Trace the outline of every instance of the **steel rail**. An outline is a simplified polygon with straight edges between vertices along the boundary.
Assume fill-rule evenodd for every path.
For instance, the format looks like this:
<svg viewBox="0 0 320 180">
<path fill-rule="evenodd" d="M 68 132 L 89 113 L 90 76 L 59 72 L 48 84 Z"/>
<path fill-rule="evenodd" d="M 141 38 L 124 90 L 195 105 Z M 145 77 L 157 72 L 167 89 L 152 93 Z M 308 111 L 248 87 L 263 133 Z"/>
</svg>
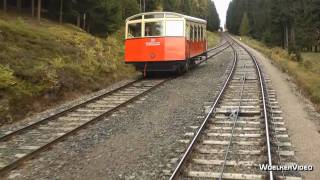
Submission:
<svg viewBox="0 0 320 180">
<path fill-rule="evenodd" d="M 234 135 L 234 130 L 237 123 L 240 110 L 240 109 L 242 102 L 244 87 L 246 80 L 246 73 L 244 73 L 243 78 L 241 90 L 239 97 L 239 102 L 235 116 L 234 118 L 233 116 L 234 121 L 231 133 L 231 136 L 228 145 L 226 149 L 226 153 L 225 154 L 222 168 L 221 173 L 219 179 L 220 180 L 222 180 L 223 175 L 226 164 L 227 159 L 230 149 Z M 244 66 L 246 69 L 245 63 Z M 233 46 L 232 48 L 234 48 Z M 232 113 L 231 115 L 233 115 Z"/>
<path fill-rule="evenodd" d="M 227 40 L 226 42 L 218 44 L 218 45 L 214 47 L 207 50 L 207 52 L 209 52 L 219 48 L 223 46 L 228 43 Z"/>
<path fill-rule="evenodd" d="M 202 60 L 201 61 L 196 63 L 195 65 L 199 65 L 203 63 L 204 62 L 205 62 L 209 59 L 219 54 L 229 47 L 230 47 L 230 43 L 227 41 L 221 45 L 218 45 L 218 46 L 207 51 L 207 53 L 215 50 L 226 45 L 227 43 L 227 46 L 220 50 L 209 56 L 206 56 L 206 59 Z"/>
<path fill-rule="evenodd" d="M 126 88 L 133 84 L 142 80 L 144 79 L 140 77 L 140 78 L 137 79 L 122 86 L 105 93 L 104 93 L 93 98 L 91 98 L 81 103 L 80 103 L 54 114 L 55 115 L 50 115 L 49 117 L 43 118 L 38 121 L 34 122 L 20 128 L 18 128 L 9 133 L 2 136 L 0 136 L 0 142 L 3 141 L 4 141 L 15 135 L 19 134 L 25 131 L 26 130 L 33 128 L 33 127 L 50 120 L 56 119 L 68 113 L 69 112 L 79 108 L 88 104 L 92 102 L 102 98 L 122 89 Z M 229 42 L 225 42 L 213 48 L 208 50 L 207 52 L 209 52 L 219 48 L 228 43 Z M 217 55 L 216 53 L 214 56 Z"/>
<path fill-rule="evenodd" d="M 188 155 L 190 154 L 194 146 L 202 131 L 204 130 L 207 123 L 222 96 L 231 78 L 234 73 L 235 68 L 237 63 L 238 58 L 237 60 L 236 52 L 234 50 L 234 60 L 233 65 L 231 71 L 224 84 L 220 91 L 219 95 L 218 95 L 203 122 L 188 147 L 178 164 L 170 178 L 170 180 L 172 180 L 176 179 L 180 172 L 184 164 L 187 160 Z"/>
<path fill-rule="evenodd" d="M 247 48 L 232 37 L 230 37 L 230 38 L 246 51 L 254 62 L 255 65 L 258 73 L 260 84 L 262 98 L 263 104 L 263 112 L 265 125 L 266 137 L 267 148 L 268 164 L 269 167 L 272 167 L 272 157 L 271 152 L 270 137 L 268 121 L 268 116 L 266 104 L 265 89 L 265 83 L 264 78 L 259 65 L 256 59 L 252 54 Z M 269 171 L 269 180 L 273 180 L 274 178 L 273 171 Z"/>
<path fill-rule="evenodd" d="M 79 108 L 97 100 L 109 95 L 117 91 L 121 90 L 130 86 L 133 84 L 138 82 L 142 80 L 142 78 L 139 78 L 122 86 L 105 93 L 95 97 L 89 99 L 84 102 L 78 104 L 64 110 L 48 117 L 41 119 L 40 120 L 17 129 L 11 132 L 0 137 L 0 142 L 3 141 L 4 141 L 10 138 L 34 127 L 38 125 L 47 121 L 53 120 L 65 115 L 69 112 L 73 111 Z"/>
<path fill-rule="evenodd" d="M 266 96 L 268 100 L 268 105 L 271 110 L 270 109 L 270 113 L 269 113 L 272 120 L 271 121 L 275 124 L 273 125 L 274 127 L 274 136 L 277 146 L 277 151 L 278 149 L 277 153 L 279 160 L 279 164 L 282 165 L 282 159 L 280 153 L 280 148 L 279 144 L 280 142 L 277 136 L 277 132 L 276 127 L 277 129 L 277 124 L 274 123 L 276 121 L 272 118 L 274 117 L 273 108 L 271 105 L 270 101 L 269 100 L 269 93 L 267 89 L 266 92 L 267 96 Z M 282 176 L 285 177 L 286 177 L 286 176 L 283 169 L 281 169 Z"/>
<path fill-rule="evenodd" d="M 59 137 L 58 137 L 44 145 L 33 151 L 23 157 L 16 160 L 4 167 L 0 168 L 0 175 L 6 174 L 9 171 L 19 166 L 19 164 L 20 164 L 26 160 L 30 159 L 41 152 L 47 149 L 54 144 L 61 141 L 71 135 L 75 133 L 93 123 L 103 119 L 104 118 L 117 110 L 122 107 L 123 107 L 128 104 L 141 97 L 147 93 L 155 89 L 155 88 L 160 86 L 166 82 L 171 79 L 164 79 L 163 81 L 153 86 L 149 89 L 135 96 L 124 102 L 94 118 L 87 122 L 86 122 L 78 127 L 75 128 L 63 135 Z M 129 83 L 130 85 L 125 85 L 125 87 L 129 87 L 133 83 Z M 120 86 L 120 90 L 123 89 Z"/>
<path fill-rule="evenodd" d="M 11 170 L 15 168 L 21 163 L 28 159 L 32 158 L 37 154 L 47 149 L 54 144 L 60 141 L 73 134 L 79 130 L 94 122 L 98 121 L 107 116 L 113 112 L 147 93 L 166 82 L 172 78 L 168 78 L 162 82 L 152 87 L 146 91 L 126 101 L 98 116 L 65 134 L 57 138 L 42 146 L 30 153 L 23 157 L 18 159 L 12 163 L 4 167 L 0 168 L 0 175 L 6 173 Z M 56 119 L 65 115 L 68 113 L 85 106 L 95 101 L 103 98 L 113 93 L 124 89 L 129 87 L 135 83 L 136 83 L 144 79 L 143 78 L 139 78 L 135 80 L 115 89 L 84 101 L 55 114 L 45 118 L 43 118 L 37 121 L 26 125 L 20 128 L 18 128 L 7 134 L 0 137 L 0 142 L 5 141 L 15 136 L 23 133 L 28 130 L 29 130 L 49 121 Z M 219 48 L 227 43 L 224 43 L 211 50 Z"/>
<path fill-rule="evenodd" d="M 217 55 L 218 54 L 222 52 L 226 49 L 231 46 L 228 42 L 228 45 L 222 49 L 215 53 L 207 57 L 210 58 Z M 222 46 L 221 45 L 221 47 L 222 47 Z"/>
</svg>

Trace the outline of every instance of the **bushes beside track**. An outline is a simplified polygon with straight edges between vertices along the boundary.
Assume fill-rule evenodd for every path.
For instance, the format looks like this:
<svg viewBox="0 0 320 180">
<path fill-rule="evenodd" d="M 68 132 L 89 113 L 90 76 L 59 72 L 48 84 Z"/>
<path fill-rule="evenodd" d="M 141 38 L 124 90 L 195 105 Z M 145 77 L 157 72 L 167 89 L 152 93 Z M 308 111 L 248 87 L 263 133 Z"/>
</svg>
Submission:
<svg viewBox="0 0 320 180">
<path fill-rule="evenodd" d="M 262 53 L 272 60 L 277 66 L 281 68 L 281 70 L 289 74 L 294 80 L 297 85 L 303 90 L 304 94 L 308 96 L 312 102 L 316 105 L 318 112 L 320 109 L 320 53 L 301 53 L 302 60 L 298 60 L 295 56 L 289 55 L 286 50 L 278 47 L 274 48 L 270 48 L 261 42 L 260 42 L 248 37 L 241 37 L 243 42 L 249 45 Z"/>
<path fill-rule="evenodd" d="M 61 102 L 65 100 L 69 100 L 80 95 L 101 89 L 110 84 L 121 79 L 134 76 L 137 72 L 130 66 L 125 65 L 123 61 L 123 32 L 117 32 L 105 39 L 97 38 L 90 35 L 78 28 L 69 24 L 61 25 L 44 20 L 39 24 L 33 20 L 28 18 L 14 17 L 5 15 L 0 13 L 0 124 L 23 118 L 33 112 L 41 111 L 53 105 Z"/>
</svg>

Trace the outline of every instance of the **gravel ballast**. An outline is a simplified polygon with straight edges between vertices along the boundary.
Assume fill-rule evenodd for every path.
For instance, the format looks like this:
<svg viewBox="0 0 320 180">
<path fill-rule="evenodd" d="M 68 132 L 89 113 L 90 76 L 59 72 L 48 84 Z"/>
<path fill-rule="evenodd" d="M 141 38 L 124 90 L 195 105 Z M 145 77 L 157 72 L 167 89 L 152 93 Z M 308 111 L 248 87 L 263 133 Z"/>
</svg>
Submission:
<svg viewBox="0 0 320 180">
<path fill-rule="evenodd" d="M 286 126 L 295 151 L 295 155 L 300 165 L 312 165 L 315 170 L 311 171 L 301 172 L 304 178 L 308 180 L 319 180 L 320 174 L 320 155 L 319 151 L 320 147 L 320 143 L 319 138 L 320 138 L 319 129 L 320 128 L 319 124 L 320 116 L 310 104 L 307 99 L 300 95 L 295 86 L 290 80 L 289 76 L 273 65 L 271 60 L 263 56 L 262 54 L 250 47 L 245 45 L 258 59 L 262 66 L 264 71 L 268 74 L 273 85 L 274 90 L 276 91 L 277 99 L 281 108 L 283 112 L 282 115 L 285 121 Z"/>
<path fill-rule="evenodd" d="M 168 169 L 168 162 L 177 156 L 176 150 L 181 148 L 181 143 L 178 142 L 190 128 L 190 126 L 197 126 L 201 123 L 202 119 L 197 117 L 204 115 L 204 102 L 213 101 L 214 97 L 219 89 L 219 83 L 223 82 L 227 67 L 232 64 L 233 54 L 230 47 L 226 51 L 215 57 L 184 75 L 176 78 L 164 84 L 139 100 L 124 107 L 119 110 L 111 116 L 93 124 L 54 146 L 49 150 L 42 153 L 37 156 L 9 174 L 7 178 L 12 179 L 123 179 L 165 179 L 162 170 Z"/>
</svg>

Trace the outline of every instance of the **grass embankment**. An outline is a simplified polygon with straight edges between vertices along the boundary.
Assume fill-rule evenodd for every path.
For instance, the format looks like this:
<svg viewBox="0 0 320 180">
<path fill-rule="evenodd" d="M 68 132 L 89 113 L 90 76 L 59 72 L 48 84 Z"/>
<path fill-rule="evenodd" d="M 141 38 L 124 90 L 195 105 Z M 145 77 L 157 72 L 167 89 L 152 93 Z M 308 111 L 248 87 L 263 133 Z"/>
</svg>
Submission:
<svg viewBox="0 0 320 180">
<path fill-rule="evenodd" d="M 123 33 L 119 32 L 104 39 L 94 37 L 86 33 L 77 27 L 70 25 L 61 25 L 43 20 L 40 24 L 33 20 L 28 18 L 14 17 L 5 15 L 0 13 L 0 124 L 23 118 L 33 112 L 41 111 L 53 105 L 76 97 L 80 95 L 98 90 L 114 82 L 127 77 L 134 76 L 135 70 L 130 66 L 126 66 L 123 62 Z"/>
<path fill-rule="evenodd" d="M 260 42 L 250 38 L 246 37 L 242 37 L 242 42 L 247 44 L 261 52 L 271 59 L 273 60 L 273 62 L 285 72 L 289 74 L 293 78 L 295 82 L 303 91 L 310 99 L 316 106 L 318 111 L 320 110 L 320 53 L 301 53 L 302 59 L 300 62 L 296 61 L 294 57 L 290 56 L 284 49 L 276 47 L 277 48 L 269 48 L 264 44 Z"/>
<path fill-rule="evenodd" d="M 211 48 L 219 44 L 220 40 L 220 37 L 217 32 L 215 32 L 207 31 L 207 38 L 208 44 L 208 48 Z"/>
</svg>

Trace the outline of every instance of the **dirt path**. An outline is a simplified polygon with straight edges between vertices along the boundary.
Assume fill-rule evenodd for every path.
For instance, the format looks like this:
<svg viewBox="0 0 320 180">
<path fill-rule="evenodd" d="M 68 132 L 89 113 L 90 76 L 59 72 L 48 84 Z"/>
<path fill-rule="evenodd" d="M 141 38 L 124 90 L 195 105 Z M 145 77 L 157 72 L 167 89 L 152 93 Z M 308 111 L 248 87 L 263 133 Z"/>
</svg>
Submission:
<svg viewBox="0 0 320 180">
<path fill-rule="evenodd" d="M 258 59 L 263 66 L 263 68 L 270 78 L 274 88 L 276 90 L 277 98 L 281 107 L 287 128 L 288 128 L 291 139 L 296 151 L 296 156 L 301 166 L 308 164 L 313 165 L 315 171 L 309 172 L 303 172 L 303 177 L 308 180 L 319 180 L 320 176 L 320 134 L 315 123 L 310 116 L 310 115 L 306 110 L 308 105 L 301 98 L 303 97 L 298 97 L 294 94 L 297 94 L 288 80 L 288 75 L 280 71 L 278 68 L 271 64 L 271 60 L 265 58 L 262 54 L 251 48 L 250 49 Z"/>
</svg>

